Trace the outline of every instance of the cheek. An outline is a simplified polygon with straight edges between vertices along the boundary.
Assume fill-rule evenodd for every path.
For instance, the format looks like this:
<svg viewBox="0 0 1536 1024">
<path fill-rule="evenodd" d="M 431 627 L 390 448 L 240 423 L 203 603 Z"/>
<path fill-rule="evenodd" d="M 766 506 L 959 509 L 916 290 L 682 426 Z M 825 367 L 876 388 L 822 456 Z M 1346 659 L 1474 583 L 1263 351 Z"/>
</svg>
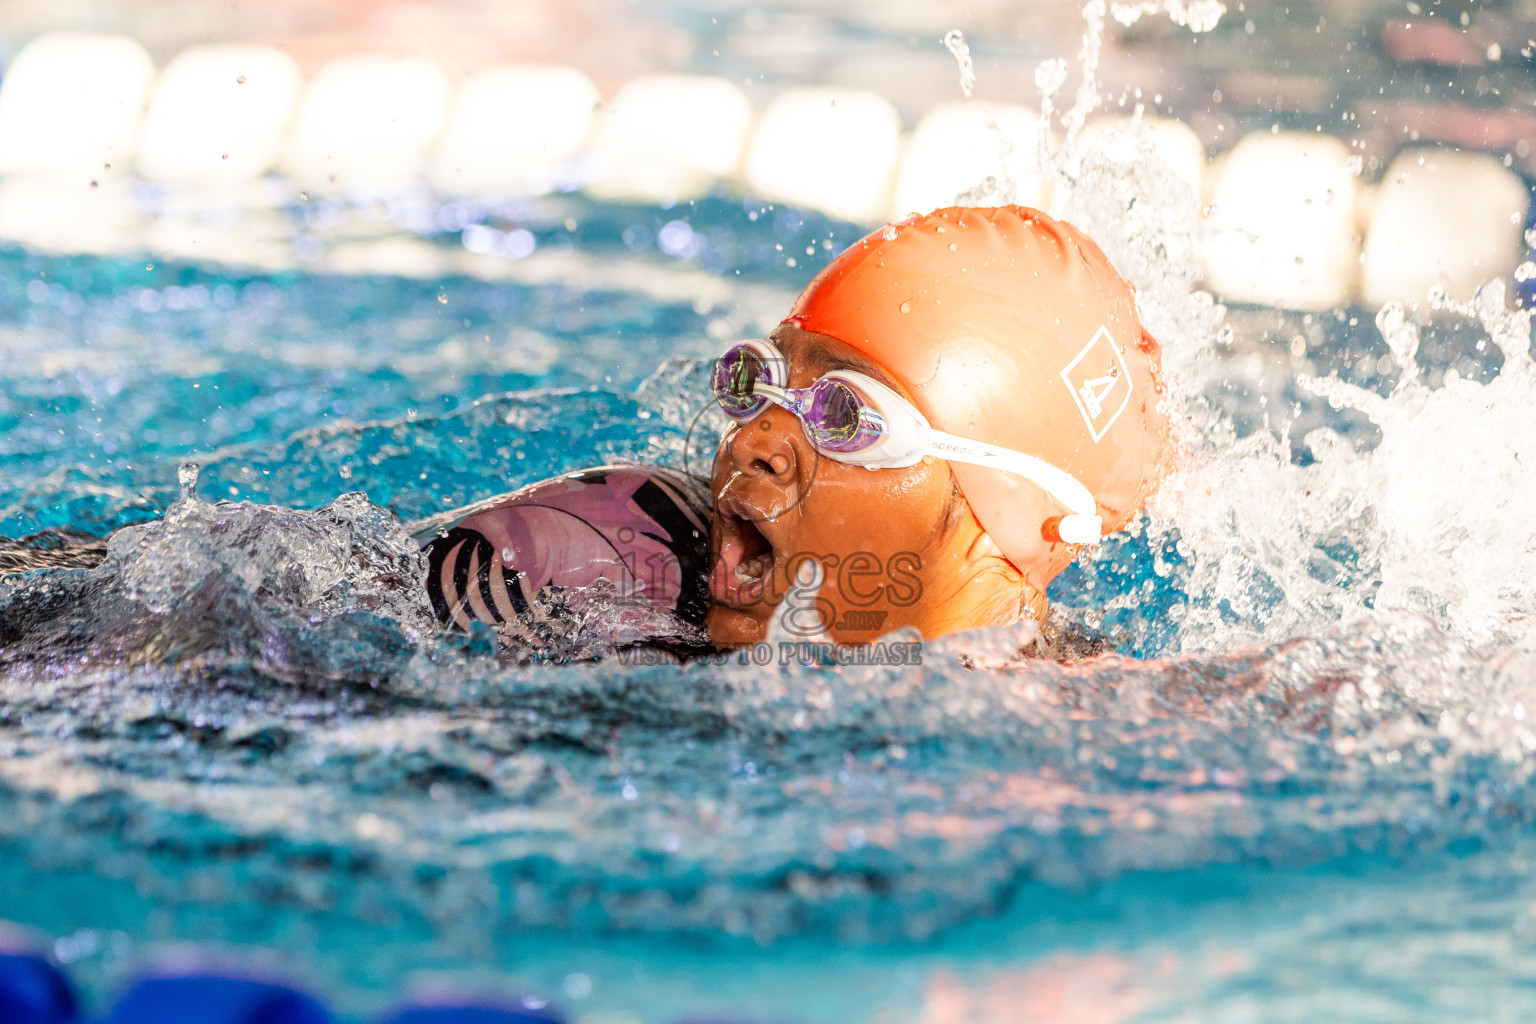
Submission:
<svg viewBox="0 0 1536 1024">
<path fill-rule="evenodd" d="M 928 542 L 940 526 L 950 491 L 949 475 L 942 465 L 921 463 L 912 467 L 871 471 L 858 467 L 838 466 L 830 472 L 824 460 L 821 476 L 803 504 L 805 512 L 796 531 L 805 549 L 835 552 L 861 550 L 887 554 L 903 550 L 916 550 Z"/>
</svg>

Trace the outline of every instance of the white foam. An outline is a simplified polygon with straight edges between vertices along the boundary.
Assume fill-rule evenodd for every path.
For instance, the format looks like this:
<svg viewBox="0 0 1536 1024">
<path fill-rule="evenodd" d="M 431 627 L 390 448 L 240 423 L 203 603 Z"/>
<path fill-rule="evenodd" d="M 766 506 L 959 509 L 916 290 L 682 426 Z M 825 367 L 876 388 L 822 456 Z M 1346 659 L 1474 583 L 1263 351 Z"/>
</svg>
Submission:
<svg viewBox="0 0 1536 1024">
<path fill-rule="evenodd" d="M 1338 407 L 1363 411 L 1381 429 L 1381 444 L 1365 453 L 1327 429 L 1316 429 L 1305 438 L 1316 461 L 1306 468 L 1290 464 L 1289 447 L 1263 431 L 1239 443 L 1215 433 L 1180 488 L 1176 519 L 1189 592 L 1202 597 L 1183 626 L 1186 647 L 1221 646 L 1250 635 L 1281 641 L 1367 610 L 1417 613 L 1473 643 L 1528 632 L 1536 590 L 1536 522 L 1527 512 L 1536 498 L 1536 422 L 1528 413 L 1536 397 L 1536 369 L 1531 360 L 1529 315 L 1506 309 L 1504 281 L 1494 280 L 1458 312 L 1475 317 L 1506 355 L 1503 370 L 1485 385 L 1448 373 L 1442 386 L 1430 387 L 1416 363 L 1417 329 L 1396 303 L 1385 306 L 1376 319 L 1402 371 L 1400 382 L 1386 398 L 1333 377 L 1301 380 L 1302 386 Z M 1223 605 L 1244 621 L 1224 621 Z"/>
<path fill-rule="evenodd" d="M 1358 270 L 1359 245 L 1354 222 L 1357 181 L 1350 167 L 1348 146 L 1331 136 L 1294 132 L 1248 134 L 1222 161 L 1216 172 L 1202 263 L 1211 286 L 1218 294 L 1230 299 L 1307 310 L 1325 310 L 1347 302 L 1353 293 Z"/>
<path fill-rule="evenodd" d="M 276 166 L 302 85 L 302 75 L 293 60 L 275 48 L 250 46 L 199 46 L 182 52 L 166 67 L 154 89 L 139 140 L 138 170 L 148 179 L 175 183 L 243 181 L 259 176 Z"/>
<path fill-rule="evenodd" d="M 1361 291 L 1366 302 L 1376 306 L 1392 300 L 1423 303 L 1432 287 L 1440 286 L 1454 299 L 1468 301 L 1483 281 L 1512 274 L 1524 251 L 1522 232 L 1531 198 L 1521 179 L 1489 154 L 1436 149 L 1410 149 L 1399 155 L 1388 167 L 1375 198 L 1365 241 Z"/>
<path fill-rule="evenodd" d="M 1536 420 L 1528 413 L 1536 399 L 1536 364 L 1531 357 L 1530 312 L 1507 309 L 1505 281 L 1493 278 L 1464 304 L 1434 296 L 1439 307 L 1476 321 L 1506 357 L 1497 377 L 1483 385 L 1448 371 L 1441 388 L 1432 389 L 1417 368 L 1413 329 L 1396 304 L 1387 305 L 1378 319 L 1398 361 L 1408 367 L 1395 391 L 1384 401 L 1373 394 L 1340 395 L 1340 399 L 1368 413 L 1383 429 L 1383 441 L 1371 458 L 1379 482 L 1365 491 L 1375 503 L 1381 530 L 1382 586 L 1377 605 L 1423 611 L 1470 638 L 1480 639 L 1509 630 L 1512 609 L 1528 614 L 1536 599 L 1536 520 L 1528 514 L 1536 495 Z"/>
<path fill-rule="evenodd" d="M 445 73 L 426 59 L 356 56 L 336 59 L 322 68 L 302 97 L 282 168 L 301 184 L 314 189 L 342 189 L 387 190 L 417 179 L 424 167 L 426 154 L 444 125 L 451 88 Z"/>
<path fill-rule="evenodd" d="M 747 159 L 746 176 L 750 188 L 766 198 L 815 209 L 852 222 L 875 223 L 889 211 L 889 196 L 900 145 L 900 120 L 890 103 L 876 94 L 862 91 L 817 88 L 788 90 L 776 99 L 765 112 L 752 141 Z"/>
<path fill-rule="evenodd" d="M 553 191 L 568 173 L 568 165 L 589 139 L 600 95 L 596 87 L 584 73 L 569 67 L 535 65 L 508 65 L 485 69 L 468 80 L 458 91 L 429 169 L 429 181 L 443 193 L 538 195 Z"/>
<path fill-rule="evenodd" d="M 956 204 L 964 193 L 969 201 L 988 206 L 1012 202 L 1039 208 L 1048 201 L 1049 180 L 1038 165 L 1039 114 L 1023 105 L 965 102 L 940 104 L 925 115 L 912 134 L 903 156 L 890 212 L 893 219 Z"/>
<path fill-rule="evenodd" d="M 20 53 L 0 84 L 0 174 L 54 173 L 87 179 L 125 170 L 132 155 L 145 101 L 154 76 L 154 62 L 139 44 L 123 36 L 51 32 L 33 41 Z"/>
<path fill-rule="evenodd" d="M 1399 377 L 1386 397 L 1335 377 L 1298 379 L 1303 391 L 1364 414 L 1380 429 L 1379 445 L 1316 428 L 1304 438 L 1315 461 L 1303 467 L 1292 462 L 1290 440 L 1263 427 L 1245 437 L 1212 397 L 1247 376 L 1272 394 L 1284 392 L 1286 362 L 1253 338 L 1245 355 L 1223 358 L 1200 319 L 1221 309 L 1183 289 L 1188 276 L 1178 224 L 1156 213 L 1169 198 L 1149 177 L 1130 184 L 1139 222 L 1120 224 L 1113 203 L 1128 209 L 1127 195 L 1115 196 L 1121 179 L 1088 166 L 1073 196 L 1112 256 L 1139 284 L 1138 305 L 1165 346 L 1165 366 L 1186 403 L 1188 455 L 1152 503 L 1151 549 L 1175 548 L 1173 559 L 1155 558 L 1158 576 L 1173 576 L 1188 600 L 1173 607 L 1178 621 L 1175 650 L 1223 650 L 1247 641 L 1281 642 L 1333 628 L 1339 621 L 1379 613 L 1422 615 L 1457 637 L 1475 643 L 1524 635 L 1533 627 L 1529 610 L 1536 601 L 1536 522 L 1526 512 L 1536 501 L 1536 442 L 1536 368 L 1530 357 L 1530 315 L 1507 307 L 1505 281 L 1492 279 L 1466 304 L 1437 293 L 1431 300 L 1442 311 L 1474 320 L 1506 357 L 1499 375 L 1484 385 L 1448 372 L 1443 385 L 1432 386 L 1417 354 L 1420 329 L 1396 302 L 1383 308 L 1376 321 Z"/>
<path fill-rule="evenodd" d="M 752 121 L 751 105 L 738 87 L 720 78 L 686 75 L 646 75 L 626 83 L 600 117 L 590 154 L 588 191 L 603 197 L 674 201 L 704 194 L 720 179 L 736 174 Z"/>
<path fill-rule="evenodd" d="M 1337 630 L 1342 619 L 1367 656 L 1350 664 L 1364 700 L 1381 693 L 1372 641 L 1387 645 L 1392 631 L 1446 632 L 1459 643 L 1514 640 L 1527 646 L 1536 632 L 1536 522 L 1527 512 L 1536 502 L 1536 366 L 1530 356 L 1531 314 L 1508 308 L 1506 281 L 1493 277 L 1467 303 L 1432 291 L 1429 304 L 1447 314 L 1471 319 L 1504 354 L 1503 369 L 1485 385 L 1450 372 L 1434 387 L 1418 356 L 1419 327 L 1396 302 L 1383 307 L 1376 321 L 1391 357 L 1369 356 L 1373 374 L 1396 371 L 1399 382 L 1387 396 L 1334 377 L 1296 379 L 1302 391 L 1363 414 L 1380 429 L 1380 442 L 1316 428 L 1304 438 L 1315 461 L 1304 466 L 1293 463 L 1290 438 L 1267 425 L 1238 427 L 1218 396 L 1249 392 L 1242 405 L 1249 415 L 1264 412 L 1268 398 L 1288 394 L 1292 372 L 1282 349 L 1254 336 L 1238 340 L 1209 294 L 1196 290 L 1190 251 L 1196 232 L 1178 197 L 1188 189 L 1141 152 L 1128 165 L 1089 148 L 1057 189 L 1052 208 L 1087 229 L 1138 288 L 1138 309 L 1164 347 L 1164 365 L 1184 454 L 1177 471 L 1154 497 L 1148 530 L 1156 577 L 1173 578 L 1184 598 L 1171 604 L 1168 651 L 1225 650 L 1250 642 L 1282 643 Z M 1247 213 L 1265 229 L 1283 211 L 1338 240 L 1353 229 L 1353 205 L 1310 212 L 1298 201 L 1350 170 L 1347 152 L 1330 139 L 1321 168 L 1295 156 L 1313 136 L 1272 143 L 1264 136 L 1245 141 L 1222 177 L 1248 175 Z M 1109 601 L 1109 611 L 1134 609 L 1160 586 L 1148 579 L 1140 589 Z M 1445 665 L 1425 663 L 1421 676 L 1443 686 Z M 1324 687 L 1336 676 L 1327 665 L 1306 668 Z M 1289 419 L 1288 410 L 1272 403 L 1278 429 Z M 1266 221 L 1258 209 L 1267 201 L 1279 208 Z M 1276 230 L 1300 250 L 1306 238 Z M 1117 558 L 1110 544 L 1094 557 Z M 1317 318 L 1286 318 L 1303 327 Z"/>
</svg>

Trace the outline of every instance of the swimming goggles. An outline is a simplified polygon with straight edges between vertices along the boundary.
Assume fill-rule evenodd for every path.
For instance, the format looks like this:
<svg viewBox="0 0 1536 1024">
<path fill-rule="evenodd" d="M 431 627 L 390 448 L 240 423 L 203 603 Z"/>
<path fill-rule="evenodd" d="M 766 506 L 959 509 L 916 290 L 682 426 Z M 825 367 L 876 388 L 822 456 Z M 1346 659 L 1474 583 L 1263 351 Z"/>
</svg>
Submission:
<svg viewBox="0 0 1536 1024">
<path fill-rule="evenodd" d="M 789 410 L 801 421 L 805 435 L 818 452 L 841 463 L 875 469 L 909 467 L 928 455 L 1013 473 L 1037 485 L 1072 512 L 1058 520 L 1056 533 L 1064 543 L 1096 543 L 1101 539 L 1102 521 L 1090 491 L 1071 474 L 1033 456 L 935 430 L 915 406 L 884 384 L 854 370 L 830 370 L 807 388 L 788 388 L 788 362 L 780 350 L 768 340 L 739 341 L 716 361 L 712 379 L 713 396 L 728 417 L 744 424 L 760 415 L 770 403 Z"/>
</svg>

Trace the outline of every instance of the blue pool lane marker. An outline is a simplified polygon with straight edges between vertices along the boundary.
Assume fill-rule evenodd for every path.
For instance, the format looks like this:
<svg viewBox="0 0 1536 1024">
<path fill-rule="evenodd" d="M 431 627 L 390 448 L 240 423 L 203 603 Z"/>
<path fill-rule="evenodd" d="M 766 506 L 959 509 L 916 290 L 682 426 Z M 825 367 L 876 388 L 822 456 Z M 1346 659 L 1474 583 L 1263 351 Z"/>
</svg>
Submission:
<svg viewBox="0 0 1536 1024">
<path fill-rule="evenodd" d="M 398 1011 L 382 1019 L 378 1024 L 564 1024 L 564 1018 L 547 1011 L 535 1014 L 524 1011 L 481 1005 L 459 1004 L 410 1007 Z"/>
<path fill-rule="evenodd" d="M 17 940 L 0 930 L 0 1024 L 343 1024 L 321 1002 L 302 991 L 257 976 L 209 971 L 151 973 L 140 976 L 111 1007 L 98 1014 L 83 1015 L 71 981 L 32 941 Z M 567 1017 L 540 1001 L 509 1002 L 464 994 L 405 1002 L 393 1011 L 373 1020 L 373 1024 L 567 1024 Z M 728 1024 L 716 1018 L 685 1018 L 686 1024 Z M 747 1024 L 746 1019 L 731 1018 L 729 1024 Z"/>
<path fill-rule="evenodd" d="M 125 993 L 106 1017 L 106 1024 L 332 1024 L 333 1017 L 322 1005 L 307 995 L 279 985 L 242 978 L 205 974 L 151 977 L 140 981 Z"/>
<path fill-rule="evenodd" d="M 44 957 L 33 954 L 0 952 L 0 1020 L 8 1024 L 75 1024 L 79 1019 L 78 1003 L 68 982 Z"/>
</svg>

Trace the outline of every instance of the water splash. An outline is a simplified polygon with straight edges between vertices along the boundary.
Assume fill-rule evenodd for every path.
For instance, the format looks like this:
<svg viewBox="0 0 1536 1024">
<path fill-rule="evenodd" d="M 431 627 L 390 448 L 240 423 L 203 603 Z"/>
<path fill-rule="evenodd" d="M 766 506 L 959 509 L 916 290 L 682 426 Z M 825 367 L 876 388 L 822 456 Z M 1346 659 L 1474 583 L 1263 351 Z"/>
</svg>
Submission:
<svg viewBox="0 0 1536 1024">
<path fill-rule="evenodd" d="M 1486 384 L 1464 379 L 1451 368 L 1439 388 L 1431 388 L 1415 363 L 1419 334 L 1393 303 L 1378 314 L 1378 324 L 1403 372 L 1391 393 L 1383 397 L 1334 378 L 1302 380 L 1304 387 L 1336 404 L 1361 411 L 1382 430 L 1381 444 L 1364 459 L 1330 445 L 1317 473 L 1358 508 L 1361 525 L 1349 540 L 1376 565 L 1380 586 L 1373 603 L 1378 607 L 1414 609 L 1432 617 L 1442 626 L 1475 640 L 1507 639 L 1530 631 L 1530 612 L 1536 605 L 1536 531 L 1524 511 L 1536 495 L 1536 433 L 1525 411 L 1536 398 L 1536 366 L 1531 357 L 1531 312 L 1507 306 L 1505 281 L 1493 280 L 1482 286 L 1468 303 L 1456 303 L 1440 292 L 1430 295 L 1432 308 L 1474 319 L 1505 355 L 1500 373 Z"/>
<path fill-rule="evenodd" d="M 1199 286 L 1199 204 L 1149 147 L 1063 148 L 1053 211 L 1086 227 L 1136 286 L 1143 320 L 1162 341 L 1186 458 L 1146 519 L 1066 577 L 1052 596 L 1145 660 L 1113 654 L 1063 663 L 1027 659 L 1032 623 L 926 644 L 921 665 L 854 667 L 731 658 L 654 666 L 612 659 L 562 668 L 506 662 L 488 632 L 439 636 L 419 588 L 420 559 L 396 516 L 426 514 L 575 466 L 628 458 L 687 462 L 706 377 L 699 359 L 669 362 L 636 392 L 592 378 L 538 380 L 445 415 L 370 414 L 364 422 L 288 431 L 205 455 L 200 476 L 163 489 L 164 519 L 118 533 L 99 567 L 30 570 L 0 580 L 0 862 L 43 876 L 113 872 L 162 910 L 182 908 L 225 938 L 273 941 L 319 956 L 327 944 L 306 930 L 323 915 L 377 923 L 371 969 L 388 980 L 417 940 L 484 962 L 488 935 L 565 931 L 590 944 L 615 931 L 775 941 L 796 934 L 854 943 L 920 939 L 1005 907 L 1033 884 L 1091 887 L 1128 872 L 1203 871 L 1219 864 L 1312 865 L 1349 851 L 1386 857 L 1520 841 L 1536 814 L 1531 559 L 1529 321 L 1494 283 L 1463 307 L 1437 295 L 1424 310 L 1389 304 L 1357 339 L 1335 318 L 1226 310 Z M 676 331 L 678 348 L 712 349 L 716 324 L 623 292 L 601 307 L 584 295 L 582 332 Z M 572 302 L 515 290 L 515 315 L 553 361 L 608 365 L 558 326 Z M 1449 324 L 1472 318 L 1505 367 L 1484 383 L 1444 368 Z M 399 342 L 388 361 L 437 373 L 444 353 Z M 1064 61 L 1043 69 L 1042 92 L 1054 97 L 1069 80 Z M 1097 91 L 1080 87 L 1065 124 L 1081 124 Z M 258 502 L 200 502 L 237 485 Z M 209 915 L 223 905 L 261 906 L 261 915 Z"/>
<path fill-rule="evenodd" d="M 1122 26 L 1131 27 L 1145 15 L 1166 14 L 1174 24 L 1188 27 L 1192 31 L 1198 33 L 1208 32 L 1214 29 L 1226 11 L 1225 5 L 1215 0 L 1160 0 L 1134 4 L 1115 3 L 1111 5 L 1111 14 Z"/>
<path fill-rule="evenodd" d="M 969 98 L 973 95 L 976 79 L 970 50 L 962 31 L 958 29 L 952 29 L 942 39 L 946 48 L 956 59 L 959 69 L 959 84 L 964 97 Z"/>
<path fill-rule="evenodd" d="M 1039 63 L 1033 75 L 1041 111 L 1035 142 L 1039 167 L 1046 169 L 1068 191 L 1081 190 L 1075 178 L 1075 162 L 1080 158 L 1079 137 L 1088 119 L 1104 103 L 1098 80 L 1098 70 L 1102 56 L 1106 13 L 1112 10 L 1104 0 L 1089 0 L 1082 7 L 1084 26 L 1081 45 L 1077 57 L 1078 85 L 1071 104 L 1059 117 L 1064 134 L 1059 144 L 1053 136 L 1058 104 L 1057 97 L 1068 78 L 1069 66 L 1064 58 L 1051 58 Z M 1198 0 L 1194 4 L 1176 0 L 1162 2 L 1113 6 L 1113 14 L 1120 23 L 1129 26 L 1147 14 L 1165 13 L 1177 24 L 1185 26 L 1195 33 L 1209 32 L 1216 27 L 1226 7 L 1214 0 Z M 1143 113 L 1139 104 L 1133 121 L 1139 123 Z"/>
<path fill-rule="evenodd" d="M 1042 129 L 1042 158 L 1058 171 L 1051 212 L 1085 227 L 1138 289 L 1138 306 L 1149 329 L 1162 341 L 1185 464 L 1155 501 L 1145 535 L 1132 544 L 1108 544 L 1094 565 L 1099 573 L 1172 581 L 1174 595 L 1164 609 L 1177 628 L 1161 632 L 1139 617 L 1131 637 L 1180 650 L 1221 650 L 1242 642 L 1277 642 L 1391 609 L 1419 614 L 1470 643 L 1509 642 L 1525 633 L 1536 596 L 1531 587 L 1536 543 L 1520 510 L 1536 498 L 1536 480 L 1523 467 L 1536 457 L 1527 410 L 1531 404 L 1530 313 L 1509 307 L 1505 282 L 1490 281 L 1470 303 L 1456 304 L 1440 291 L 1428 296 L 1427 308 L 1441 317 L 1434 323 L 1394 302 L 1378 312 L 1374 321 L 1387 355 L 1369 360 L 1396 370 L 1388 389 L 1315 374 L 1297 359 L 1265 365 L 1266 342 L 1249 327 L 1239 339 L 1223 307 L 1201 288 L 1195 255 L 1203 229 L 1194 195 L 1160 163 L 1150 142 L 1118 146 L 1120 134 L 1137 139 L 1140 117 L 1104 136 L 1104 145 L 1073 146 L 1072 138 L 1099 101 L 1093 78 L 1103 30 L 1103 4 L 1086 4 L 1081 82 L 1071 107 L 1060 118 L 1068 140 L 1057 148 Z M 1425 331 L 1438 349 L 1457 320 L 1476 324 L 1504 362 L 1499 374 L 1479 384 L 1453 368 L 1432 374 L 1423 361 Z M 1122 24 L 1159 11 L 1199 32 L 1213 27 L 1220 5 L 1145 4 L 1112 10 Z M 1068 74 L 1065 61 L 1042 63 L 1036 78 L 1047 120 Z M 1214 398 L 1235 388 L 1260 398 L 1260 416 L 1235 421 L 1229 403 Z M 1111 607 L 1103 619 L 1125 620 Z"/>
<path fill-rule="evenodd" d="M 200 473 L 200 467 L 198 463 L 192 462 L 184 462 L 178 468 L 177 474 L 178 482 L 183 500 L 195 500 L 197 484 Z"/>
</svg>

